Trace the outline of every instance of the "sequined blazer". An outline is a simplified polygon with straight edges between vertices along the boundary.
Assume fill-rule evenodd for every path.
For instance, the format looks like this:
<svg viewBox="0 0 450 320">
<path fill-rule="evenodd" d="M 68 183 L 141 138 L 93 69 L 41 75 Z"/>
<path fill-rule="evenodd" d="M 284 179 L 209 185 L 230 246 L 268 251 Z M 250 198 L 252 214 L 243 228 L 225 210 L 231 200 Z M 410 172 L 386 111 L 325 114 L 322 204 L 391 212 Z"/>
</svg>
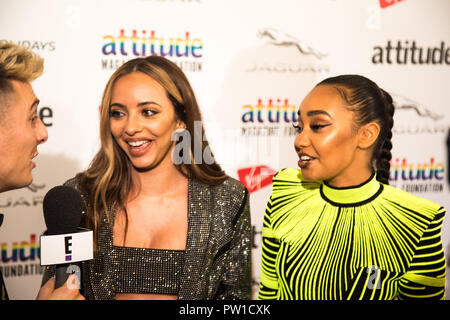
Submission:
<svg viewBox="0 0 450 320">
<path fill-rule="evenodd" d="M 182 271 L 178 299 L 189 300 L 226 299 L 251 299 L 251 226 L 248 191 L 240 182 L 232 178 L 227 178 L 222 184 L 215 186 L 209 186 L 193 180 L 189 180 L 188 189 L 188 231 L 184 266 Z M 113 247 L 112 240 L 112 230 L 104 215 L 102 226 L 99 236 L 98 255 L 94 260 L 82 262 L 82 286 L 81 291 L 86 299 L 107 300 L 115 298 L 114 275 L 112 256 Z M 54 267 L 46 267 L 43 278 L 43 285 L 55 272 Z M 73 178 L 64 183 L 80 191 L 77 179 Z M 83 200 L 87 199 L 81 190 Z"/>
</svg>

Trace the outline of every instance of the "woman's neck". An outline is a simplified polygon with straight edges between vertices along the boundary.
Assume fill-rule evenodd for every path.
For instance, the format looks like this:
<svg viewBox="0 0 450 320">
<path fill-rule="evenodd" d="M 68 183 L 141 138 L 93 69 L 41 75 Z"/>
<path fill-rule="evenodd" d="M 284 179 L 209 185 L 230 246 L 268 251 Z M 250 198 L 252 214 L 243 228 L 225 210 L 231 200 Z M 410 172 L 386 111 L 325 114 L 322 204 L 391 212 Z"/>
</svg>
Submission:
<svg viewBox="0 0 450 320">
<path fill-rule="evenodd" d="M 373 173 L 373 169 L 367 168 L 359 170 L 356 174 L 354 170 L 351 175 L 341 176 L 326 180 L 326 182 L 329 186 L 337 188 L 342 188 L 356 186 L 360 185 L 365 182 L 369 180 Z"/>
<path fill-rule="evenodd" d="M 187 178 L 173 165 L 170 166 L 158 167 L 147 171 L 141 172 L 134 169 L 132 174 L 133 184 L 133 189 L 131 193 L 135 196 L 147 195 L 156 196 L 161 196 L 177 192 L 178 189 L 183 187 L 187 183 Z"/>
</svg>

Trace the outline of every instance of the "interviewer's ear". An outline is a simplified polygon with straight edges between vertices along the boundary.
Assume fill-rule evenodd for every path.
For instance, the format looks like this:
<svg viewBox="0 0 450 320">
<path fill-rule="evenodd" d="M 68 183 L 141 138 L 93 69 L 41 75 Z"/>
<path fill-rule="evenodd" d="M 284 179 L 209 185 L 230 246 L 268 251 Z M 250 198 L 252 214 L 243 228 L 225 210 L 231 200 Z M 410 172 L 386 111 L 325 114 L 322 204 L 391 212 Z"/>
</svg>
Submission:
<svg viewBox="0 0 450 320">
<path fill-rule="evenodd" d="M 364 125 L 360 128 L 359 129 L 359 140 L 358 147 L 362 149 L 366 149 L 370 148 L 375 145 L 376 142 L 380 132 L 380 127 L 378 123 L 374 122 L 370 122 L 370 123 Z"/>
</svg>

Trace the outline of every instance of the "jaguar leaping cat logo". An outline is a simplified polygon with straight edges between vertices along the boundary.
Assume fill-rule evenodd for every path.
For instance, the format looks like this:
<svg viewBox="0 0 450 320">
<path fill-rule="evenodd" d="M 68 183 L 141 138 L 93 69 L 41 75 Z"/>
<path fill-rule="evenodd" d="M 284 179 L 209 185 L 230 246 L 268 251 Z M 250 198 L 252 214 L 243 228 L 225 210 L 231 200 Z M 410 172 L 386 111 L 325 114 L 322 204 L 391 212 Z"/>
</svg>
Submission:
<svg viewBox="0 0 450 320">
<path fill-rule="evenodd" d="M 263 38 L 267 38 L 269 43 L 273 45 L 280 46 L 288 47 L 292 46 L 296 48 L 301 54 L 308 55 L 312 55 L 318 59 L 322 59 L 328 55 L 320 52 L 307 44 L 290 35 L 272 28 L 266 28 L 258 32 L 258 37 Z"/>
<path fill-rule="evenodd" d="M 442 115 L 435 113 L 427 108 L 416 102 L 405 97 L 394 94 L 392 94 L 392 95 L 394 102 L 394 106 L 396 110 L 412 110 L 419 116 L 425 118 L 430 118 L 435 121 L 439 120 L 445 117 Z"/>
</svg>

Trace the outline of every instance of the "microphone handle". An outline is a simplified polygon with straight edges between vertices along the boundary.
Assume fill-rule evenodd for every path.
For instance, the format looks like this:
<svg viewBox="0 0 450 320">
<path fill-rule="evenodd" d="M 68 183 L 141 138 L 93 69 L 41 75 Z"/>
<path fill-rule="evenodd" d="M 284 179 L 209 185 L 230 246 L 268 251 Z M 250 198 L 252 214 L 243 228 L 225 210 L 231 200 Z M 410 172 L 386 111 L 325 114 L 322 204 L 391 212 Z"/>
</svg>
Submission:
<svg viewBox="0 0 450 320">
<path fill-rule="evenodd" d="M 64 285 L 70 275 L 74 273 L 80 273 L 76 270 L 80 270 L 77 264 L 72 264 L 66 263 L 68 264 L 62 264 L 56 265 L 55 282 L 55 289 L 57 289 Z M 80 274 L 77 274 L 79 282 L 81 280 L 80 278 Z"/>
</svg>

